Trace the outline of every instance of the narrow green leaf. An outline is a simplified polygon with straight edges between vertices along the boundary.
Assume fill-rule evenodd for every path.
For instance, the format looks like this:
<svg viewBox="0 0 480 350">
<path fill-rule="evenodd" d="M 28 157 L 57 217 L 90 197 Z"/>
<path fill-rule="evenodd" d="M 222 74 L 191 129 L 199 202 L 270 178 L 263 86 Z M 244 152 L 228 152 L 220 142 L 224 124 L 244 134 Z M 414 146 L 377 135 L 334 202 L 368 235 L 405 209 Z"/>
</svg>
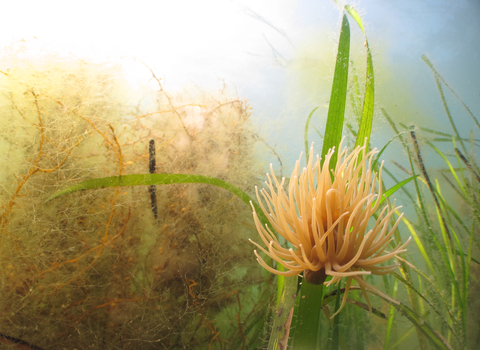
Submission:
<svg viewBox="0 0 480 350">
<path fill-rule="evenodd" d="M 350 28 L 348 20 L 344 13 L 343 17 L 337 55 L 334 75 L 329 106 L 322 152 L 322 163 L 329 149 L 335 147 L 337 150 L 342 137 L 346 100 L 347 95 L 348 77 L 350 42 Z M 335 152 L 332 157 L 330 164 L 336 164 L 337 156 L 337 152 Z"/>
<path fill-rule="evenodd" d="M 367 147 L 368 147 L 370 138 L 373 120 L 374 102 L 374 97 L 375 93 L 374 88 L 374 75 L 372 55 L 361 18 L 353 7 L 346 5 L 345 8 L 347 12 L 355 21 L 365 35 L 365 41 L 367 52 L 367 64 L 366 75 L 365 92 L 361 119 L 360 121 L 359 130 L 355 146 L 363 146 L 365 143 L 365 138 Z"/>
<path fill-rule="evenodd" d="M 416 175 L 411 177 L 410 177 L 396 184 L 392 187 L 386 191 L 382 194 L 382 198 L 380 200 L 380 204 L 381 204 L 394 193 L 399 189 L 401 188 L 414 179 L 420 175 Z M 377 200 L 375 200 L 372 205 L 373 206 L 375 205 L 376 201 Z"/>
<path fill-rule="evenodd" d="M 405 224 L 409 230 L 413 237 L 421 254 L 432 274 L 435 276 L 436 274 L 431 261 L 430 260 L 429 256 L 426 251 L 413 226 L 403 215 L 402 220 Z"/>
<path fill-rule="evenodd" d="M 345 9 L 347 12 L 355 21 L 364 34 L 365 34 L 365 30 L 361 18 L 354 8 L 351 6 L 346 4 Z"/>
<path fill-rule="evenodd" d="M 199 183 L 208 184 L 223 188 L 235 195 L 248 205 L 252 203 L 259 218 L 265 225 L 268 221 L 257 203 L 241 189 L 227 182 L 217 178 L 202 175 L 180 174 L 135 174 L 131 175 L 113 176 L 88 180 L 68 187 L 55 193 L 46 200 L 47 202 L 60 196 L 79 191 L 106 188 L 130 186 L 142 186 L 161 185 L 176 184 Z"/>
</svg>

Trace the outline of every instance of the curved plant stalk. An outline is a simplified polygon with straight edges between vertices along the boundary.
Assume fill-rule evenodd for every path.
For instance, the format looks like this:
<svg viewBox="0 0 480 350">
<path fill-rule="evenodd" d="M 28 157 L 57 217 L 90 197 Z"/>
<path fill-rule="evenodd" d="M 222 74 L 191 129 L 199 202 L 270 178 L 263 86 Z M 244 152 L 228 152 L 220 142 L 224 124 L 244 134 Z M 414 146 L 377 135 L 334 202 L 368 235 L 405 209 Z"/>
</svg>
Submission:
<svg viewBox="0 0 480 350">
<path fill-rule="evenodd" d="M 223 188 L 227 190 L 235 195 L 248 205 L 252 203 L 262 223 L 267 223 L 268 221 L 257 203 L 241 189 L 227 182 L 217 178 L 202 175 L 182 174 L 134 174 L 132 175 L 113 176 L 88 180 L 68 187 L 55 193 L 46 200 L 47 202 L 63 195 L 75 192 L 86 190 L 107 188 L 129 186 L 147 186 L 167 184 L 176 184 L 199 183 L 212 185 Z"/>
</svg>

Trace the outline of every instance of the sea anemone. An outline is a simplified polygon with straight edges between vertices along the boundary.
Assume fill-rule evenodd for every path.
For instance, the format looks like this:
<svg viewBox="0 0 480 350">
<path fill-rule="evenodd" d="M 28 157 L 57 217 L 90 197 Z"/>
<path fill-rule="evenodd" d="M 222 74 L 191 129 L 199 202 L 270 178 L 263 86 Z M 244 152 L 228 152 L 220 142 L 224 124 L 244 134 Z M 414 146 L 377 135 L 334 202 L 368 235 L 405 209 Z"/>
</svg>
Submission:
<svg viewBox="0 0 480 350">
<path fill-rule="evenodd" d="M 396 255 L 406 251 L 405 247 L 411 239 L 388 252 L 386 250 L 392 240 L 392 236 L 403 214 L 399 216 L 392 228 L 388 230 L 390 220 L 395 211 L 401 208 L 385 206 L 376 219 L 372 216 L 379 208 L 382 196 L 382 189 L 379 185 L 378 195 L 375 187 L 377 174 L 371 169 L 376 149 L 366 153 L 366 146 L 358 146 L 350 154 L 345 147 L 339 155 L 334 170 L 329 171 L 330 161 L 335 152 L 334 148 L 329 150 L 322 167 L 320 156 L 313 164 L 313 143 L 307 165 L 299 176 L 301 155 L 296 164 L 289 182 L 288 193 L 284 188 L 285 178 L 279 183 L 270 165 L 272 175 L 267 174 L 267 190 L 263 189 L 259 192 L 256 187 L 256 194 L 261 208 L 276 233 L 290 243 L 291 248 L 286 248 L 288 244 L 280 241 L 267 224 L 263 227 L 254 209 L 253 214 L 257 230 L 268 251 L 257 243 L 250 240 L 269 257 L 285 268 L 281 271 L 273 268 L 266 263 L 255 250 L 257 261 L 266 269 L 272 273 L 283 276 L 294 276 L 303 272 L 306 281 L 315 284 L 323 284 L 328 276 L 333 276 L 326 286 L 340 281 L 343 277 L 347 277 L 344 297 L 339 311 L 344 307 L 353 278 L 357 282 L 371 310 L 371 305 L 366 292 L 367 289 L 389 300 L 398 303 L 366 282 L 362 276 L 371 274 L 384 275 L 395 270 L 398 265 L 378 266 Z M 378 174 L 379 182 L 381 185 L 382 162 Z M 367 232 L 367 226 L 371 218 L 373 227 Z M 267 203 L 265 208 L 261 198 Z"/>
</svg>

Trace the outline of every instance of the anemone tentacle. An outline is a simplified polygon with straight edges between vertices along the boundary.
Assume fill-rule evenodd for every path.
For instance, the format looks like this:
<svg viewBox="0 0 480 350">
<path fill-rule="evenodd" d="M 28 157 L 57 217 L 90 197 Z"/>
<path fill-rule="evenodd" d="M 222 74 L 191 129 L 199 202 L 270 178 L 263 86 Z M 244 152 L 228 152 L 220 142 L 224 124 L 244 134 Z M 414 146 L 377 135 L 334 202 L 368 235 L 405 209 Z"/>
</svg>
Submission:
<svg viewBox="0 0 480 350">
<path fill-rule="evenodd" d="M 290 249 L 283 247 L 276 235 L 267 225 L 263 226 L 254 209 L 253 213 L 256 229 L 268 250 L 250 239 L 265 255 L 284 267 L 285 271 L 280 271 L 268 265 L 255 249 L 255 254 L 260 265 L 272 273 L 284 276 L 293 276 L 304 271 L 307 282 L 332 284 L 339 283 L 342 278 L 347 278 L 345 292 L 341 306 L 337 313 L 344 307 L 353 280 L 357 283 L 371 311 L 371 306 L 366 290 L 370 290 L 389 300 L 393 300 L 365 281 L 363 275 L 383 275 L 393 272 L 398 265 L 379 266 L 399 254 L 405 252 L 411 237 L 404 244 L 398 244 L 392 251 L 386 251 L 403 214 L 399 215 L 392 227 L 388 227 L 393 215 L 400 208 L 394 203 L 393 207 L 385 206 L 380 212 L 371 229 L 367 231 L 367 226 L 379 208 L 382 195 L 382 163 L 377 174 L 372 168 L 374 156 L 379 152 L 375 149 L 367 152 L 366 146 L 359 146 L 349 153 L 340 143 L 337 161 L 333 169 L 329 170 L 331 159 L 335 152 L 335 147 L 329 150 L 322 165 L 319 155 L 314 161 L 312 144 L 306 166 L 300 172 L 301 154 L 295 165 L 287 188 L 283 177 L 279 182 L 270 164 L 271 173 L 267 174 L 266 189 L 255 188 L 260 207 L 274 231 L 291 245 Z M 329 282 L 325 282 L 326 276 L 333 276 Z"/>
</svg>

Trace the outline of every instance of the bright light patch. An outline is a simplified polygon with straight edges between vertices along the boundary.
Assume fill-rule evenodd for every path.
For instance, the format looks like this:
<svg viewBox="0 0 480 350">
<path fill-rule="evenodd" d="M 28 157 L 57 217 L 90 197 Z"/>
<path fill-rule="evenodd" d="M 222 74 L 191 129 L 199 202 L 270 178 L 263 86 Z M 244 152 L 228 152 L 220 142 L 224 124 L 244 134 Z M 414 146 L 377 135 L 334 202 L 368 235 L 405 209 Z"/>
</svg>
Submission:
<svg viewBox="0 0 480 350">
<path fill-rule="evenodd" d="M 13 39 L 34 37 L 54 50 L 67 51 L 76 56 L 105 60 L 118 60 L 122 58 L 136 58 L 144 62 L 157 73 L 168 80 L 170 86 L 178 87 L 192 81 L 198 84 L 212 86 L 218 85 L 218 80 L 244 76 L 246 71 L 258 69 L 259 57 L 271 55 L 271 49 L 265 39 L 264 34 L 272 40 L 282 37 L 271 26 L 253 17 L 252 12 L 270 16 L 268 20 L 284 28 L 292 22 L 293 6 L 296 2 L 291 2 L 265 1 L 260 4 L 250 0 L 240 3 L 221 0 L 200 1 L 140 1 L 135 3 L 114 1 L 91 1 L 73 2 L 69 1 L 11 2 L 7 6 L 8 16 L 4 16 L 0 25 L 0 46 L 9 46 Z"/>
</svg>

